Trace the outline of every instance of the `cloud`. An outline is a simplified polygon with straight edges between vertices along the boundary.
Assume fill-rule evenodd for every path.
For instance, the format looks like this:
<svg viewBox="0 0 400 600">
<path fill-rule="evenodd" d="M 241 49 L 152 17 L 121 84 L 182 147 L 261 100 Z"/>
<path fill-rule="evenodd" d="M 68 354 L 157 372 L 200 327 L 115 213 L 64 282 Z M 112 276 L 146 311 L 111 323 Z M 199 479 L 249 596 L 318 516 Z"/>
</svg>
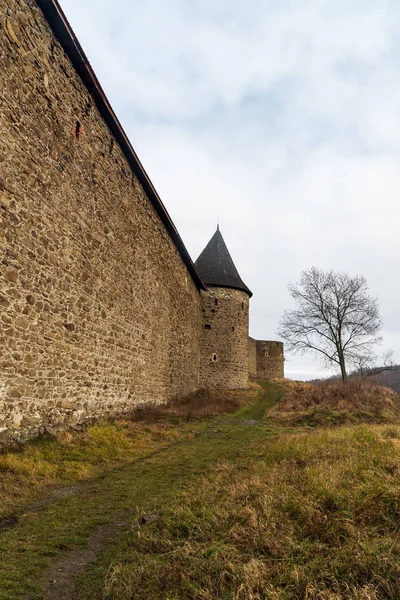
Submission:
<svg viewBox="0 0 400 600">
<path fill-rule="evenodd" d="M 62 0 L 62 5 L 122 123 L 192 255 L 195 259 L 212 234 L 219 216 L 224 237 L 242 277 L 255 294 L 252 300 L 251 333 L 258 338 L 274 338 L 280 315 L 288 305 L 287 282 L 297 280 L 301 270 L 313 265 L 366 275 L 373 294 L 380 298 L 387 345 L 396 348 L 395 358 L 400 361 L 397 308 L 400 286 L 397 282 L 400 208 L 399 140 L 400 136 L 400 5 L 390 0 L 313 0 L 273 2 L 269 0 L 218 2 L 207 0 L 150 0 L 146 1 Z M 287 361 L 288 371 L 306 376 L 319 372 L 317 362 L 311 357 Z"/>
</svg>

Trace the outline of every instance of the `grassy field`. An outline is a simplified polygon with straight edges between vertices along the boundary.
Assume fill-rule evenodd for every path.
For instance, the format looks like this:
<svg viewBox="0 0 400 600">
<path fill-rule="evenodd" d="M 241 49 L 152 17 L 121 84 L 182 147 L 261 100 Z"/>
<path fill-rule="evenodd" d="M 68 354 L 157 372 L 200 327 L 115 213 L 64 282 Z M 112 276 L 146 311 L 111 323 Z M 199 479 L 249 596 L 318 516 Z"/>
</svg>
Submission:
<svg viewBox="0 0 400 600">
<path fill-rule="evenodd" d="M 129 422 L 97 425 L 80 434 L 41 440 L 27 446 L 23 451 L 0 456 L 3 508 L 3 529 L 0 521 L 0 600 L 129 600 L 134 599 L 253 600 L 270 599 L 367 600 L 400 598 L 400 424 L 396 416 L 397 398 L 377 406 L 370 401 L 366 425 L 357 405 L 349 424 L 325 427 L 335 422 L 330 411 L 352 413 L 351 404 L 337 406 L 318 399 L 297 408 L 286 385 L 265 382 L 262 394 L 256 389 L 241 399 L 234 395 L 220 405 L 236 412 L 220 415 L 213 398 L 159 412 L 157 416 L 143 413 L 141 423 Z M 323 408 L 325 420 L 297 419 L 296 414 Z"/>
</svg>

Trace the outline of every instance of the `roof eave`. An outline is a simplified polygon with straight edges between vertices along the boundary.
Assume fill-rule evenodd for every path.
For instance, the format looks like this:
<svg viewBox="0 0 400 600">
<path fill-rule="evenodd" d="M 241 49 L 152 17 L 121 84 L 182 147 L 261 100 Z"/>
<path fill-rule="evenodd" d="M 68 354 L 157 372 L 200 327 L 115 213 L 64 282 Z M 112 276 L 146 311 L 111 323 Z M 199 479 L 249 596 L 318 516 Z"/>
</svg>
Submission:
<svg viewBox="0 0 400 600">
<path fill-rule="evenodd" d="M 207 288 L 213 288 L 218 287 L 216 288 L 234 289 L 246 293 L 250 299 L 253 295 L 253 293 L 246 287 L 242 287 L 231 285 L 217 284 L 213 284 L 210 283 L 206 284 Z"/>
<path fill-rule="evenodd" d="M 36 0 L 52 30 L 74 67 L 79 76 L 91 95 L 101 115 L 125 156 L 133 172 L 140 182 L 155 209 L 173 241 L 195 284 L 198 289 L 206 290 L 206 286 L 199 275 L 185 246 L 165 207 L 127 137 L 102 88 L 82 48 L 57 0 Z"/>
</svg>

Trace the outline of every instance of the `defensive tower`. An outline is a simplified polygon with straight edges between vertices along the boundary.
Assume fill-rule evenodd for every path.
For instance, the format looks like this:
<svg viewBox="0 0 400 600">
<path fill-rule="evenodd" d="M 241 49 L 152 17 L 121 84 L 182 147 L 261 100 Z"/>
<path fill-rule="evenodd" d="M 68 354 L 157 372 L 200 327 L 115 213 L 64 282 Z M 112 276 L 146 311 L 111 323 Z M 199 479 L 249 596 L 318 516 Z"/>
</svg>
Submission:
<svg viewBox="0 0 400 600">
<path fill-rule="evenodd" d="M 195 264 L 201 277 L 208 289 L 201 292 L 202 320 L 202 328 L 200 340 L 200 365 L 199 386 L 205 388 L 239 388 L 246 387 L 249 375 L 248 360 L 249 300 L 252 294 L 239 275 L 218 226 L 217 230 L 197 260 Z"/>
<path fill-rule="evenodd" d="M 200 388 L 239 388 L 247 385 L 249 371 L 253 377 L 278 377 L 284 374 L 281 343 L 248 339 L 249 301 L 252 294 L 240 277 L 218 229 L 198 259 L 196 270 L 175 226 L 123 130 L 57 0 L 27 0 L 23 2 L 0 1 L 0 54 L 4 64 L 0 100 L 0 131 L 2 142 L 0 161 L 0 397 L 0 443 L 25 440 L 44 431 L 53 431 L 101 418 L 131 413 L 139 404 L 154 404 L 190 394 Z"/>
</svg>

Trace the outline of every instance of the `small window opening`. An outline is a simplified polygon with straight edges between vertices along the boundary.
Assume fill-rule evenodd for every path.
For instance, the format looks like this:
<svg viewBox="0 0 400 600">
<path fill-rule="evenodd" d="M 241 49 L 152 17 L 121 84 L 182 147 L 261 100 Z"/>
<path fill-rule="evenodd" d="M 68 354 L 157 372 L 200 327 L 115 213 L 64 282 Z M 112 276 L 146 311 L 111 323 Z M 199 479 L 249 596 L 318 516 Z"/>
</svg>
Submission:
<svg viewBox="0 0 400 600">
<path fill-rule="evenodd" d="M 244 310 L 244 302 L 242 302 L 242 310 Z"/>
<path fill-rule="evenodd" d="M 233 333 L 235 331 L 235 327 L 233 325 L 232 329 Z"/>
<path fill-rule="evenodd" d="M 211 330 L 211 325 L 209 324 L 205 324 L 204 327 L 206 330 Z"/>
<path fill-rule="evenodd" d="M 219 298 L 216 298 L 215 301 L 215 305 L 218 306 L 222 303 L 221 302 Z"/>
<path fill-rule="evenodd" d="M 218 360 L 217 354 L 215 353 L 213 353 L 211 357 L 211 361 L 213 362 L 217 362 Z"/>
<path fill-rule="evenodd" d="M 74 134 L 77 140 L 78 138 L 78 141 L 81 137 L 83 132 L 82 130 L 82 127 L 80 121 L 77 120 L 74 129 Z"/>
</svg>

